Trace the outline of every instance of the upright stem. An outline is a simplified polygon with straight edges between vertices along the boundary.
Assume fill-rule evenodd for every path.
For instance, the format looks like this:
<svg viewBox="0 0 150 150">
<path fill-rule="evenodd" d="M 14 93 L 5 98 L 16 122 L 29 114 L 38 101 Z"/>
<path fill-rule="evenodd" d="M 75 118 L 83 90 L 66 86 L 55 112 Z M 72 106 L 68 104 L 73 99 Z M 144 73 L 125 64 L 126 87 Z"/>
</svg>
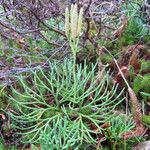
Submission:
<svg viewBox="0 0 150 150">
<path fill-rule="evenodd" d="M 73 73 L 74 87 L 74 101 L 76 98 L 76 51 L 74 51 L 73 56 Z M 76 50 L 76 47 L 75 48 Z"/>
<path fill-rule="evenodd" d="M 73 75 L 74 89 L 74 101 L 76 98 L 76 85 L 77 87 L 76 83 L 77 85 L 76 76 L 76 55 L 78 47 L 78 40 L 76 39 L 71 39 L 69 40 L 71 48 L 71 49 L 73 56 Z"/>
<path fill-rule="evenodd" d="M 73 78 L 74 86 L 73 84 L 74 88 L 74 101 L 76 99 L 77 93 L 76 94 L 77 89 L 77 85 L 76 72 L 76 55 L 78 51 L 78 49 L 79 37 L 75 38 L 74 39 L 70 37 L 69 42 L 73 56 Z"/>
</svg>

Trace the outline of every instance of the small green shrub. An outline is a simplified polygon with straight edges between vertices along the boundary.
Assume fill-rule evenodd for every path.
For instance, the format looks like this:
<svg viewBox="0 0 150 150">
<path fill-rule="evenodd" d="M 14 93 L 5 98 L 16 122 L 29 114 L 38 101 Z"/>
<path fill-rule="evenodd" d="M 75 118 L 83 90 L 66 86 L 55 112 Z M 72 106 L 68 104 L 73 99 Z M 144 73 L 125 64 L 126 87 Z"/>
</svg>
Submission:
<svg viewBox="0 0 150 150">
<path fill-rule="evenodd" d="M 122 35 L 119 39 L 119 41 L 123 46 L 126 45 L 126 46 L 131 45 L 138 43 L 139 39 L 141 39 L 142 36 L 143 40 L 149 33 L 149 28 L 147 24 L 145 23 L 146 21 L 144 17 L 145 16 L 142 16 L 143 11 L 142 13 L 141 6 L 143 5 L 143 1 L 128 1 L 124 4 L 126 5 L 122 5 L 122 13 L 123 11 L 126 15 L 128 19 L 128 23 L 126 28 L 125 29 L 124 33 Z"/>
<path fill-rule="evenodd" d="M 124 141 L 122 138 L 122 135 L 127 132 L 132 130 L 135 126 L 135 124 L 132 118 L 133 117 L 128 116 L 124 114 L 120 114 L 120 115 L 112 117 L 110 121 L 110 126 L 109 128 L 105 130 L 105 134 L 107 141 L 108 139 L 113 150 L 117 149 L 118 146 L 120 146 L 125 149 L 126 145 L 126 142 L 128 141 Z"/>
<path fill-rule="evenodd" d="M 119 140 L 121 137 L 123 133 L 130 131 L 135 127 L 135 124 L 132 118 L 131 117 L 124 114 L 119 114 L 121 115 L 115 116 L 112 118 L 111 118 L 110 122 L 111 126 L 109 128 L 111 134 L 111 138 L 117 140 Z"/>
<path fill-rule="evenodd" d="M 150 76 L 149 75 L 145 75 L 143 76 L 139 74 L 140 75 L 136 75 L 138 76 L 134 79 L 133 85 L 134 91 L 137 93 L 141 91 L 142 92 L 149 93 L 150 91 Z"/>
</svg>

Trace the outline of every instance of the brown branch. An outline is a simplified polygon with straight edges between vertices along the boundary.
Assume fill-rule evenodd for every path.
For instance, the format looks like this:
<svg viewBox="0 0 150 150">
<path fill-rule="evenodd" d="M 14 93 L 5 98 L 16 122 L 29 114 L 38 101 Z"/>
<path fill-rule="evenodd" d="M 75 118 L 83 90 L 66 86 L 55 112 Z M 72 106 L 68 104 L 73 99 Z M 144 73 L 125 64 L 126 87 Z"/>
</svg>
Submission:
<svg viewBox="0 0 150 150">
<path fill-rule="evenodd" d="M 65 37 L 66 37 L 65 32 L 57 29 L 56 28 L 52 28 L 49 26 L 39 18 L 37 14 L 35 12 L 34 13 L 32 9 L 29 9 L 25 4 L 25 6 L 35 17 L 40 23 L 50 30 L 60 34 L 61 35 Z"/>
<path fill-rule="evenodd" d="M 27 34 L 32 33 L 38 31 L 40 30 L 38 29 L 30 30 L 22 32 L 12 27 L 12 25 L 9 25 L 11 26 L 4 24 L 0 19 L 0 25 L 10 30 L 19 34 Z"/>
<path fill-rule="evenodd" d="M 119 66 L 117 61 L 109 51 L 105 48 L 102 49 L 109 53 L 112 57 L 122 77 L 128 88 L 128 91 L 132 106 L 132 115 L 133 113 L 134 120 L 136 124 L 136 128 L 132 131 L 127 132 L 122 135 L 122 138 L 125 139 L 137 137 L 143 135 L 143 134 L 145 130 L 144 126 L 141 119 L 142 118 L 142 114 L 139 102 L 135 93 L 128 83 L 124 75 Z"/>
</svg>

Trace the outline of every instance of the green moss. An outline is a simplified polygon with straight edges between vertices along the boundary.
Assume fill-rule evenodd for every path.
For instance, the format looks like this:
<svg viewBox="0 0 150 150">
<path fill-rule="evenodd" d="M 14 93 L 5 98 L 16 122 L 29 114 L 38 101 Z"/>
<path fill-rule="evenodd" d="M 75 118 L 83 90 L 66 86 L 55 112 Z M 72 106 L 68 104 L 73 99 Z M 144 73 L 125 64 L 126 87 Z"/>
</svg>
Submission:
<svg viewBox="0 0 150 150">
<path fill-rule="evenodd" d="M 14 147 L 6 147 L 4 144 L 4 142 L 2 138 L 0 138 L 0 150 L 17 150 L 17 148 L 13 146 Z"/>
<path fill-rule="evenodd" d="M 150 35 L 145 35 L 143 39 L 144 43 L 149 43 L 150 41 Z"/>
<path fill-rule="evenodd" d="M 0 139 L 0 150 L 4 150 L 5 148 L 4 144 L 2 139 Z"/>
<path fill-rule="evenodd" d="M 150 127 L 150 115 L 143 115 L 142 118 L 142 122 L 149 127 Z"/>
<path fill-rule="evenodd" d="M 107 63 L 112 61 L 112 57 L 108 54 L 103 54 L 101 58 L 102 62 L 106 62 Z"/>
<path fill-rule="evenodd" d="M 140 91 L 148 93 L 150 93 L 150 77 L 148 74 L 143 76 L 142 75 L 138 75 L 134 80 L 133 86 L 134 88 L 135 93 L 138 93 Z"/>
<path fill-rule="evenodd" d="M 0 86 L 0 108 L 1 110 L 5 108 L 7 105 L 6 97 L 7 93 L 6 89 L 5 91 L 5 86 L 1 85 Z"/>
<path fill-rule="evenodd" d="M 148 71 L 150 68 L 150 61 L 144 60 L 146 59 L 142 59 L 140 60 L 141 64 L 141 67 L 140 72 L 143 71 Z"/>
<path fill-rule="evenodd" d="M 124 32 L 120 38 L 121 39 L 119 39 L 122 44 L 123 45 L 125 46 L 132 45 L 138 42 L 138 41 L 141 37 L 142 35 L 143 37 L 147 36 L 146 39 L 147 37 L 149 40 L 149 35 L 148 37 L 147 35 L 147 30 L 142 23 L 138 23 L 141 22 L 137 19 L 135 18 L 131 18 L 133 19 L 129 20 L 127 27 Z"/>
</svg>

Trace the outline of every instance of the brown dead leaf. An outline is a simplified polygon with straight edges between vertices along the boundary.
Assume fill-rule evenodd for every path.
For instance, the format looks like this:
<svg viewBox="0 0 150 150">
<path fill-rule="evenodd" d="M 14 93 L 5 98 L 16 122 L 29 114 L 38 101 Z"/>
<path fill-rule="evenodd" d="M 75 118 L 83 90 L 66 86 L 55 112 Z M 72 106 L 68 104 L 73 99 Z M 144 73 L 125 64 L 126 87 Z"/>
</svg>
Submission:
<svg viewBox="0 0 150 150">
<path fill-rule="evenodd" d="M 100 126 L 102 128 L 106 128 L 110 127 L 110 123 L 105 123 Z"/>
<path fill-rule="evenodd" d="M 122 138 L 126 140 L 127 139 L 132 138 L 139 137 L 145 134 L 145 130 L 143 125 L 142 124 L 138 126 L 135 128 L 135 130 L 127 132 L 122 135 Z"/>
<path fill-rule="evenodd" d="M 140 50 L 143 50 L 144 48 L 144 46 L 142 45 L 134 45 L 136 46 L 132 46 L 130 49 L 132 53 L 129 60 L 128 66 L 133 66 L 135 74 L 136 72 L 136 75 L 139 71 L 141 67 L 141 65 L 139 61 L 139 56 Z"/>
</svg>

